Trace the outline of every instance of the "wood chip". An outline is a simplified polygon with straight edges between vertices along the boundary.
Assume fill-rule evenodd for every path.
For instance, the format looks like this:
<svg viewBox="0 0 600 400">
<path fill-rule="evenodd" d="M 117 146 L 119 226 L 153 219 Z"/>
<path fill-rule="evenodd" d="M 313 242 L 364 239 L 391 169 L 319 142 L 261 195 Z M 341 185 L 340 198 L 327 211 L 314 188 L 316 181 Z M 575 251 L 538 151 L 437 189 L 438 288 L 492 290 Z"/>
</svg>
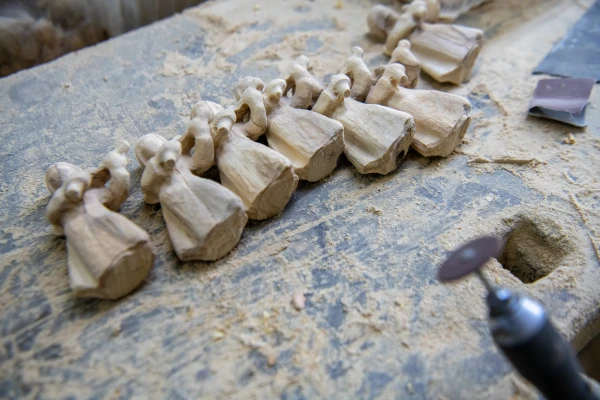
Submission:
<svg viewBox="0 0 600 400">
<path fill-rule="evenodd" d="M 304 294 L 300 293 L 294 295 L 292 299 L 292 303 L 294 307 L 297 311 L 300 311 L 305 308 L 305 302 L 306 300 Z"/>
<path fill-rule="evenodd" d="M 569 133 L 567 138 L 565 138 L 563 142 L 566 144 L 572 145 L 576 143 L 576 140 L 572 134 L 573 133 Z"/>
</svg>

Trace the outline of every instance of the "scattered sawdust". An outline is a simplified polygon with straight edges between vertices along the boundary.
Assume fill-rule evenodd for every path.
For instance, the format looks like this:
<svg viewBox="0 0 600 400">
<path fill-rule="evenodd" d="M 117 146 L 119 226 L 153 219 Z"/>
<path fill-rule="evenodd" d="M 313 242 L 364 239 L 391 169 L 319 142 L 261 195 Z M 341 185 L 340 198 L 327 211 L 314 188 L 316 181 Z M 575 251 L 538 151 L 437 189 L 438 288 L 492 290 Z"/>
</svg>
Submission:
<svg viewBox="0 0 600 400">
<path fill-rule="evenodd" d="M 487 83 L 483 82 L 476 85 L 472 90 L 472 94 L 483 94 L 488 96 L 489 98 L 498 108 L 502 112 L 504 116 L 509 116 L 509 113 L 503 103 L 496 96 L 493 90 L 491 90 Z"/>
<path fill-rule="evenodd" d="M 600 253 L 599 248 L 596 242 L 591 233 L 588 232 L 587 234 L 593 247 L 595 254 L 598 260 L 599 262 L 600 260 Z"/>
<path fill-rule="evenodd" d="M 501 155 L 495 157 L 489 158 L 481 156 L 473 156 L 469 159 L 469 163 L 480 164 L 490 163 L 499 164 L 508 164 L 525 165 L 530 164 L 535 167 L 540 164 L 545 164 L 545 162 L 534 157 L 522 157 L 510 155 Z"/>
<path fill-rule="evenodd" d="M 165 262 L 154 271 L 148 285 L 121 304 L 106 306 L 106 316 L 115 308 L 111 321 L 169 305 L 169 312 L 177 313 L 175 304 L 193 302 L 194 308 L 184 308 L 166 324 L 142 324 L 139 335 L 152 351 L 174 365 L 199 365 L 196 359 L 183 363 L 159 343 L 166 337 L 181 337 L 190 347 L 179 346 L 195 356 L 210 348 L 200 363 L 207 362 L 214 375 L 205 386 L 213 397 L 281 397 L 283 392 L 297 388 L 308 389 L 311 397 L 335 398 L 340 384 L 351 394 L 357 393 L 366 371 L 374 371 L 374 364 L 390 371 L 402 370 L 401 359 L 409 351 L 430 364 L 441 353 L 452 363 L 466 353 L 479 354 L 485 311 L 482 287 L 471 279 L 451 286 L 420 284 L 427 278 L 408 267 L 427 258 L 427 264 L 438 265 L 446 255 L 417 235 L 419 225 L 433 221 L 445 221 L 436 239 L 447 251 L 476 236 L 492 232 L 502 236 L 510 231 L 515 213 L 523 211 L 522 204 L 507 205 L 502 211 L 482 214 L 505 196 L 487 193 L 465 200 L 464 209 L 456 210 L 444 202 L 453 195 L 443 183 L 449 180 L 480 185 L 472 176 L 505 173 L 504 167 L 540 196 L 539 209 L 525 209 L 531 220 L 554 218 L 558 224 L 578 229 L 579 222 L 600 227 L 598 216 L 585 210 L 594 210 L 594 196 L 572 191 L 598 189 L 599 152 L 589 150 L 585 159 L 580 151 L 600 148 L 585 132 L 578 136 L 578 146 L 564 146 L 558 125 L 526 117 L 526 107 L 537 80 L 528 73 L 578 16 L 566 2 L 550 4 L 565 9 L 548 13 L 548 2 L 509 0 L 509 4 L 490 4 L 480 23 L 499 28 L 485 43 L 472 80 L 458 87 L 441 86 L 424 78 L 419 83 L 420 88 L 434 87 L 466 96 L 479 92 L 488 96 L 497 114 L 487 115 L 481 110 L 473 109 L 473 123 L 458 153 L 444 160 L 409 156 L 397 173 L 382 177 L 360 176 L 351 168 L 338 169 L 328 180 L 329 198 L 311 206 L 317 211 L 290 224 L 283 218 L 263 223 L 277 225 L 277 230 L 250 227 L 232 255 L 217 263 L 176 263 L 160 211 L 143 204 L 138 190 L 123 211 L 153 235 L 155 250 Z M 283 39 L 250 54 L 240 66 L 265 65 L 283 73 L 293 57 L 305 52 L 308 40 L 315 35 L 323 44 L 311 57 L 314 73 L 320 77 L 338 71 L 354 44 L 364 47 L 366 60 L 381 59 L 381 45 L 366 38 L 365 16 L 371 2 L 351 2 L 339 9 L 313 7 L 306 13 L 297 13 L 284 1 L 253 14 L 253 2 L 219 1 L 187 11 L 184 16 L 196 19 L 205 33 L 206 47 L 215 54 L 210 60 L 189 58 L 174 51 L 156 55 L 164 59 L 158 74 L 175 78 L 169 93 L 160 96 L 172 100 L 181 116 L 188 116 L 190 105 L 207 94 L 204 87 L 189 87 L 185 77 L 191 74 L 221 83 L 237 66 L 226 61 L 252 44 L 269 39 L 270 30 L 255 32 L 243 29 L 253 24 L 272 24 L 278 28 L 311 21 L 331 21 L 331 27 L 313 32 L 288 33 Z M 570 338 L 584 322 L 574 320 L 591 302 L 572 291 L 573 286 L 593 299 L 596 293 L 594 275 L 585 269 L 586 261 L 576 257 L 556 268 L 548 277 L 526 286 L 497 262 L 488 267 L 493 281 L 552 303 L 551 297 L 565 290 L 576 298 L 568 303 L 570 314 L 554 320 Z M 40 280 L 57 313 L 69 308 L 63 240 L 35 249 L 50 256 L 43 262 L 62 266 L 60 272 L 48 273 Z M 306 290 L 306 296 L 319 310 L 342 303 L 340 329 L 331 329 L 322 312 L 294 312 L 288 294 Z M 356 240 L 356 233 L 332 228 L 335 218 L 351 222 L 369 220 L 357 234 L 368 239 L 365 249 L 340 251 L 335 246 Z M 489 397 L 530 399 L 512 380 L 517 375 L 509 374 L 489 387 Z M 94 373 L 114 377 L 113 365 L 131 366 L 131 351 L 122 346 L 123 351 L 106 354 L 106 366 L 100 364 Z M 401 274 L 411 285 L 391 288 L 386 274 L 366 263 L 363 252 L 376 251 L 390 274 Z M 79 344 L 89 322 L 77 320 L 68 330 L 59 332 L 62 343 L 73 343 L 72 354 L 84 356 Z M 443 398 L 449 371 L 432 368 L 428 394 L 433 398 Z M 317 226 L 322 234 L 321 243 L 300 256 L 294 254 L 296 240 L 313 240 L 304 234 Z M 320 268 L 348 282 L 307 291 L 315 285 L 314 269 Z M 6 253 L 6 261 L 24 265 L 32 257 L 29 252 Z M 178 372 L 183 388 L 196 383 L 193 369 Z M 420 251 L 389 255 L 387 249 L 397 245 L 408 249 L 417 246 Z M 346 372 L 334 384 L 327 378 L 333 365 Z M 480 161 L 471 161 L 465 172 L 455 166 L 464 158 L 461 153 Z M 225 104 L 232 101 L 229 90 L 212 94 Z M 387 349 L 399 349 L 399 359 L 379 358 Z M 234 282 L 237 273 L 251 271 L 249 266 L 266 267 Z M 381 397 L 394 397 L 390 391 L 403 378 L 395 377 Z M 248 370 L 254 375 L 243 388 L 237 379 Z M 597 254 L 598 235 L 592 229 L 587 233 Z M 399 202 L 393 189 L 400 184 L 407 195 Z M 255 366 L 261 362 L 272 368 L 273 374 L 262 373 Z M 366 294 L 364 302 L 351 298 L 362 286 Z M 30 199 L 39 185 L 39 172 L 34 185 L 26 190 Z M 21 273 L 15 269 L 4 281 L 15 282 Z M 424 188 L 430 191 L 434 201 L 416 193 Z M 47 203 L 47 197 L 37 199 L 32 211 Z M 32 240 L 48 233 L 38 232 L 18 240 Z M 122 335 L 115 341 L 139 346 Z M 484 398 L 475 388 L 468 392 L 472 398 Z M 414 179 L 425 168 L 427 181 Z M 344 206 L 324 213 L 318 207 Z M 167 385 L 157 373 L 156 387 Z M 480 190 L 510 190 L 489 185 Z M 365 211 L 386 218 L 365 218 Z M 347 181 L 361 182 L 348 191 Z M 498 57 L 509 49 L 512 57 Z M 147 114 L 134 119 L 147 121 Z M 375 291 L 373 282 L 383 283 Z"/>
<path fill-rule="evenodd" d="M 379 209 L 373 206 L 369 206 L 365 208 L 366 212 L 375 214 L 380 216 L 381 215 L 383 214 L 382 210 Z"/>
<path fill-rule="evenodd" d="M 573 192 L 569 192 L 569 198 L 573 206 L 577 211 L 581 217 L 582 221 L 587 224 L 588 223 L 588 219 L 586 214 L 579 203 L 576 196 Z"/>
</svg>

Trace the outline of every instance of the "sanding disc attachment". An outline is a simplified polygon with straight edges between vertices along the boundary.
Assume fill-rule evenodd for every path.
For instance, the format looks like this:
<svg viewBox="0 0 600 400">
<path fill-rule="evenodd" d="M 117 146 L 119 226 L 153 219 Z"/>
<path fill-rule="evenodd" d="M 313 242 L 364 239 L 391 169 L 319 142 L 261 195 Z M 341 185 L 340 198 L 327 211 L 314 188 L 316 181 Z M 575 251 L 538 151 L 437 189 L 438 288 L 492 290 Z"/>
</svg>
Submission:
<svg viewBox="0 0 600 400">
<path fill-rule="evenodd" d="M 466 244 L 454 252 L 444 263 L 439 270 L 438 276 L 441 281 L 451 281 L 459 279 L 477 270 L 487 262 L 492 257 L 497 257 L 501 246 L 500 241 L 495 237 L 489 236 L 474 240 Z"/>
</svg>

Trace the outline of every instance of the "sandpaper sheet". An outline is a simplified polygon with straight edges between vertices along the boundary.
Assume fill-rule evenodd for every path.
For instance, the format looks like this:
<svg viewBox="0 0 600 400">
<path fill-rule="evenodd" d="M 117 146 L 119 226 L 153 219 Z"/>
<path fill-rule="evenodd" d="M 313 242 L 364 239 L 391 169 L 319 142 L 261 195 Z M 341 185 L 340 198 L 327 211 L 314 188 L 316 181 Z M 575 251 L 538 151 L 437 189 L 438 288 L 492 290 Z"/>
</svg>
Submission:
<svg viewBox="0 0 600 400">
<path fill-rule="evenodd" d="M 600 81 L 600 0 L 597 0 L 577 23 L 573 27 L 561 41 L 557 43 L 535 69 L 533 73 L 543 73 L 553 75 L 577 78 L 588 78 Z"/>
<path fill-rule="evenodd" d="M 538 83 L 529 106 L 529 113 L 532 115 L 556 120 L 576 126 L 581 127 L 586 126 L 585 117 L 585 109 L 592 89 L 595 83 L 595 79 L 567 78 L 561 79 L 542 79 Z"/>
</svg>

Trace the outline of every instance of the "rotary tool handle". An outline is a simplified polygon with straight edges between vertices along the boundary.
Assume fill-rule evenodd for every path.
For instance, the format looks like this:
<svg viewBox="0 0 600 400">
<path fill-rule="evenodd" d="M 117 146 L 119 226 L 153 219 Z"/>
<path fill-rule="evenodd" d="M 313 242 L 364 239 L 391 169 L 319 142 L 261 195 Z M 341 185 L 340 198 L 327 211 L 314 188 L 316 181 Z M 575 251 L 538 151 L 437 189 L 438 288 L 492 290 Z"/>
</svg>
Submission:
<svg viewBox="0 0 600 400">
<path fill-rule="evenodd" d="M 524 342 L 510 346 L 497 344 L 519 372 L 539 389 L 548 400 L 600 400 L 593 392 L 591 388 L 581 375 L 581 367 L 572 348 L 556 330 L 549 320 L 545 317 L 545 322 L 536 334 Z"/>
</svg>

